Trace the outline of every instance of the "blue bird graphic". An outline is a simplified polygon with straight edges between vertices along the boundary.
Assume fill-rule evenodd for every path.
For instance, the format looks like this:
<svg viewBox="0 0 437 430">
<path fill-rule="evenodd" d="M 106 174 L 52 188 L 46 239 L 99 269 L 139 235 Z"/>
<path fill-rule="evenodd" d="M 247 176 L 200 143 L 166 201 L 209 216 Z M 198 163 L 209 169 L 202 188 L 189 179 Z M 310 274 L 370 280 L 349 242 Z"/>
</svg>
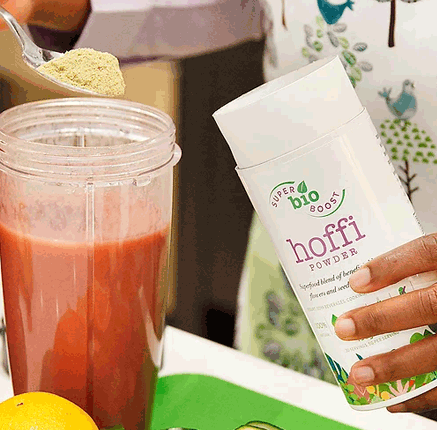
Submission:
<svg viewBox="0 0 437 430">
<path fill-rule="evenodd" d="M 399 119 L 403 120 L 407 120 L 413 117 L 417 110 L 417 103 L 416 98 L 414 94 L 414 83 L 409 80 L 404 80 L 402 91 L 396 100 L 392 99 L 390 96 L 392 88 L 388 89 L 384 88 L 383 92 L 378 92 L 379 95 L 384 98 L 389 109 L 391 113 L 395 115 Z"/>
<path fill-rule="evenodd" d="M 318 5 L 320 12 L 327 24 L 332 25 L 338 22 L 347 7 L 353 11 L 353 6 L 354 2 L 352 0 L 348 0 L 343 4 L 335 5 L 330 3 L 326 0 L 317 0 Z"/>
</svg>

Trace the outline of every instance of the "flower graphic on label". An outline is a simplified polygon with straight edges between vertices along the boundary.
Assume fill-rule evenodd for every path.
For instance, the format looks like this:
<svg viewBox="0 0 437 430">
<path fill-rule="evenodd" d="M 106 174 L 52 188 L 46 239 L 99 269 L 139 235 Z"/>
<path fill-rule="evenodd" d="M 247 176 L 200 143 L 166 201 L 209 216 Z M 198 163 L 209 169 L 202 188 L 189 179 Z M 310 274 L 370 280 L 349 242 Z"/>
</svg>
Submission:
<svg viewBox="0 0 437 430">
<path fill-rule="evenodd" d="M 414 381 L 407 381 L 405 382 L 405 386 L 402 385 L 402 381 L 401 380 L 397 380 L 396 383 L 396 388 L 395 388 L 391 386 L 389 388 L 391 392 L 391 394 L 389 394 L 390 398 L 393 397 L 402 395 L 407 393 L 411 385 L 413 385 L 409 383 Z"/>
<path fill-rule="evenodd" d="M 364 387 L 358 384 L 353 377 L 351 377 L 341 364 L 340 364 L 327 354 L 325 354 L 328 362 L 349 404 L 358 406 L 371 404 L 386 401 L 393 398 L 404 395 L 437 379 L 437 371 L 427 373 L 411 377 L 370 386 Z M 426 337 L 433 335 L 429 330 L 425 330 L 425 334 L 415 333 L 410 340 L 410 344 L 419 341 Z M 358 355 L 359 360 L 364 358 Z"/>
</svg>

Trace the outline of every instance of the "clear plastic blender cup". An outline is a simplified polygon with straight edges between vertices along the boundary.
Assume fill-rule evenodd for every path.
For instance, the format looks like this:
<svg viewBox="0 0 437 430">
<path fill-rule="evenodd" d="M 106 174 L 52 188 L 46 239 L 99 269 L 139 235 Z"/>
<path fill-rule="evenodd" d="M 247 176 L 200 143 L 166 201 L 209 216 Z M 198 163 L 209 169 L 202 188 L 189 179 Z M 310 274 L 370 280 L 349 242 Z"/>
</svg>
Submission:
<svg viewBox="0 0 437 430">
<path fill-rule="evenodd" d="M 148 428 L 157 372 L 160 365 L 167 287 L 168 257 L 172 208 L 173 168 L 180 158 L 180 149 L 175 143 L 175 127 L 170 117 L 156 109 L 136 103 L 112 99 L 70 98 L 23 104 L 0 114 L 0 228 L 2 273 L 9 355 L 15 394 L 37 390 L 50 392 L 66 397 L 87 411 L 101 428 L 123 425 L 126 430 Z"/>
</svg>

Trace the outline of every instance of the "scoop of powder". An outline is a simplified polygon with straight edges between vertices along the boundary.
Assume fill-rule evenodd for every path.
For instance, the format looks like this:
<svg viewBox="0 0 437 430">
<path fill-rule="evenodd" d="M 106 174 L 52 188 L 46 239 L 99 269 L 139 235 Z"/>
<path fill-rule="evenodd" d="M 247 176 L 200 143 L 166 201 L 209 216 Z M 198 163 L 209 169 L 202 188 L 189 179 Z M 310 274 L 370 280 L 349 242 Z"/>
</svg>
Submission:
<svg viewBox="0 0 437 430">
<path fill-rule="evenodd" d="M 111 54 L 98 51 L 88 48 L 81 48 L 66 52 L 62 57 L 53 60 L 38 67 L 38 71 L 64 83 L 68 84 L 101 94 L 112 96 L 119 96 L 124 94 L 125 90 L 125 85 L 122 73 L 119 66 L 119 62 L 117 58 Z"/>
</svg>

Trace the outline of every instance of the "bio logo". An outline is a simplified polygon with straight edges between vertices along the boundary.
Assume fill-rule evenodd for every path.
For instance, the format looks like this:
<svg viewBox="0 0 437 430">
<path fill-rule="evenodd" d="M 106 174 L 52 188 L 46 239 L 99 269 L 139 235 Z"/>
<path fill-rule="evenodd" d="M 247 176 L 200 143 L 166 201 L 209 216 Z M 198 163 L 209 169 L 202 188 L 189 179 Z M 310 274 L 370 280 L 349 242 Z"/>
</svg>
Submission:
<svg viewBox="0 0 437 430">
<path fill-rule="evenodd" d="M 297 192 L 301 195 L 296 197 L 292 196 L 289 196 L 288 199 L 291 202 L 294 209 L 300 209 L 301 207 L 309 205 L 318 201 L 320 196 L 318 192 L 314 190 L 308 192 L 307 184 L 303 180 L 297 187 Z"/>
<path fill-rule="evenodd" d="M 305 181 L 301 181 L 297 186 L 294 185 L 296 181 L 287 181 L 279 184 L 272 189 L 269 199 L 271 205 L 276 209 L 279 205 L 281 200 L 285 200 L 292 210 L 304 210 L 304 207 L 310 216 L 319 218 L 328 216 L 337 211 L 344 201 L 345 195 L 345 190 L 339 191 L 334 191 L 329 194 L 327 198 L 321 198 L 320 193 L 314 189 L 309 189 Z"/>
</svg>

